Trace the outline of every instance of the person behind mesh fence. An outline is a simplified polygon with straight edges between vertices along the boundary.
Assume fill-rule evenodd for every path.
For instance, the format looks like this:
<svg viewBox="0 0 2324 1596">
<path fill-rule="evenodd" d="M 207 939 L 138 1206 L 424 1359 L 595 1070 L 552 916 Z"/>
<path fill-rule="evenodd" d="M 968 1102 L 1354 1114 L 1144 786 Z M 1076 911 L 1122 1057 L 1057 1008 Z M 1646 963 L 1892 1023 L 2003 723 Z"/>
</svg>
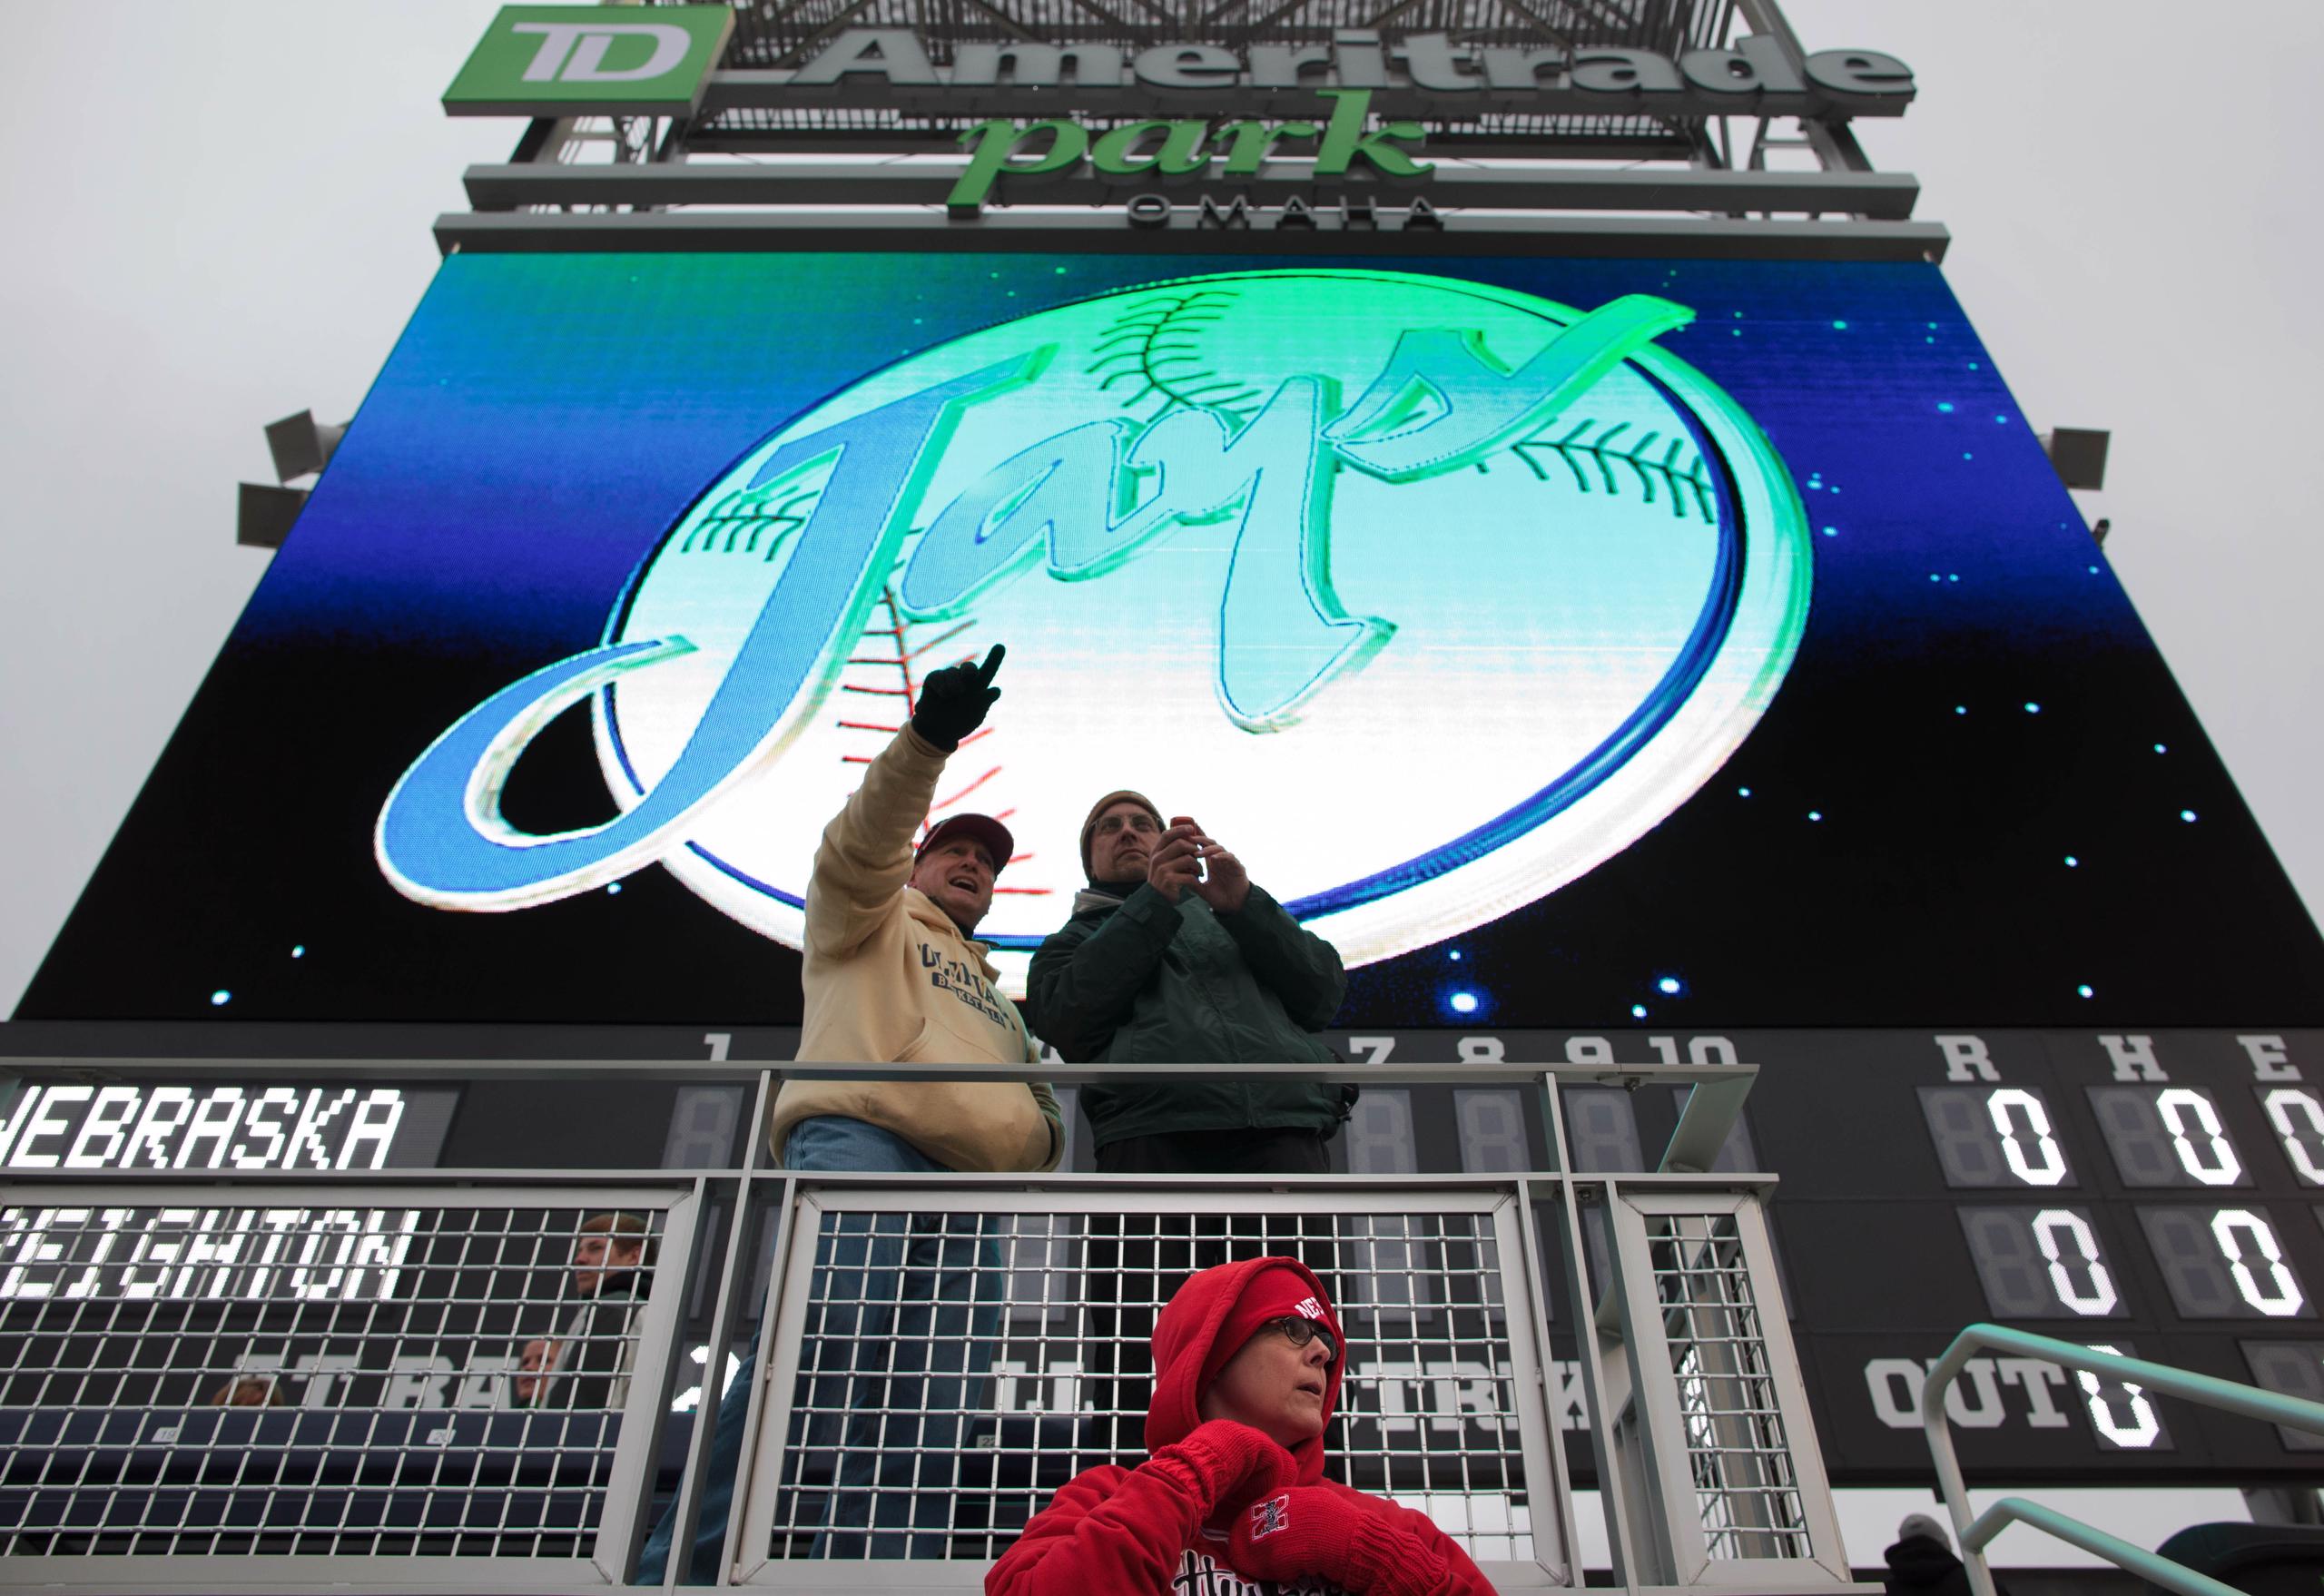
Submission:
<svg viewBox="0 0 2324 1596">
<path fill-rule="evenodd" d="M 1000 1246 L 978 1226 L 939 1216 L 840 1214 L 822 1236 L 777 1507 L 782 1527 L 812 1530 L 811 1557 L 943 1557 L 949 1548 L 952 1479 L 966 1415 L 989 1370 L 1003 1288 Z M 1006 652 L 996 645 L 984 662 L 939 669 L 925 680 L 910 718 L 823 833 L 806 892 L 801 1062 L 1034 1063 L 1043 1050 L 997 982 L 999 973 L 971 933 L 990 908 L 995 879 L 1010 860 L 1014 838 L 994 817 L 962 813 L 942 820 L 913 848 L 949 754 L 980 724 L 1000 691 L 990 684 Z M 1057 1165 L 1065 1141 L 1056 1098 L 1043 1083 L 788 1079 L 778 1094 L 768 1133 L 780 1163 L 790 1170 L 908 1172 L 1046 1170 Z M 727 1530 L 759 1340 L 755 1335 L 721 1403 L 687 1579 L 714 1581 Z M 675 1526 L 674 1507 L 655 1527 L 640 1556 L 639 1582 L 661 1582 Z"/>
<path fill-rule="evenodd" d="M 228 1381 L 215 1390 L 208 1399 L 207 1405 L 223 1407 L 267 1407 L 286 1405 L 286 1399 L 277 1380 L 272 1375 L 241 1375 Z"/>
<path fill-rule="evenodd" d="M 514 1405 L 530 1407 L 538 1404 L 548 1385 L 547 1372 L 556 1345 L 549 1339 L 537 1337 L 527 1341 L 521 1348 L 517 1371 L 510 1376 Z"/>
<path fill-rule="evenodd" d="M 1242 862 L 1187 816 L 1168 823 L 1145 795 L 1126 790 L 1106 793 L 1090 809 L 1078 842 L 1088 889 L 1076 895 L 1069 921 L 1042 942 L 1029 967 L 1027 1007 L 1031 1022 L 1069 1060 L 1173 1066 L 1339 1061 L 1318 1034 L 1341 1005 L 1346 980 L 1339 955 L 1251 882 Z M 1121 1174 L 1328 1173 L 1330 1142 L 1354 1101 L 1355 1089 L 1316 1080 L 1216 1079 L 1101 1083 L 1083 1089 L 1099 1172 Z M 1087 1242 L 1090 1334 L 1084 1379 L 1098 1411 L 1097 1449 L 1106 1456 L 1136 1450 L 1130 1419 L 1147 1378 L 1136 1305 L 1154 1300 L 1159 1239 L 1195 1236 L 1192 1224 L 1166 1222 L 1147 1237 L 1126 1236 L 1120 1219 L 1093 1215 Z"/>
<path fill-rule="evenodd" d="M 1151 1344 L 1157 1376 L 1146 1425 L 1147 1460 L 1134 1469 L 1108 1465 L 1087 1470 L 1063 1487 L 987 1573 L 986 1596 L 1122 1596 L 1199 1591 L 1214 1596 L 1491 1596 L 1492 1587 L 1462 1550 L 1423 1514 L 1325 1479 L 1325 1434 L 1346 1367 L 1346 1343 L 1320 1280 L 1295 1258 L 1261 1257 L 1215 1266 L 1190 1276 L 1157 1318 Z"/>
<path fill-rule="evenodd" d="M 563 1310 L 554 1334 L 525 1342 L 510 1384 L 516 1406 L 573 1409 L 611 1409 L 625 1405 L 635 1350 L 629 1326 L 647 1291 L 646 1266 L 651 1244 L 648 1225 L 635 1214 L 603 1212 L 586 1218 L 576 1231 L 569 1277 L 569 1308 Z"/>
</svg>

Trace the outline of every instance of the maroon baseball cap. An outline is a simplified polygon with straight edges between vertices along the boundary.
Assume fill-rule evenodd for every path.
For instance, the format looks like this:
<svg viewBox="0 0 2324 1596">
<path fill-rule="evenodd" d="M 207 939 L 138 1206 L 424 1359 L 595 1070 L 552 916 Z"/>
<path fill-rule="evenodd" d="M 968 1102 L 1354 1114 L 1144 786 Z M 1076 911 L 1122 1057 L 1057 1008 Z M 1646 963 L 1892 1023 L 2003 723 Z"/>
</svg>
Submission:
<svg viewBox="0 0 2324 1596">
<path fill-rule="evenodd" d="M 948 817 L 931 830 L 915 852 L 915 862 L 945 839 L 962 834 L 982 843 L 992 856 L 996 878 L 1014 855 L 1013 835 L 998 819 L 982 813 L 966 813 Z"/>
</svg>

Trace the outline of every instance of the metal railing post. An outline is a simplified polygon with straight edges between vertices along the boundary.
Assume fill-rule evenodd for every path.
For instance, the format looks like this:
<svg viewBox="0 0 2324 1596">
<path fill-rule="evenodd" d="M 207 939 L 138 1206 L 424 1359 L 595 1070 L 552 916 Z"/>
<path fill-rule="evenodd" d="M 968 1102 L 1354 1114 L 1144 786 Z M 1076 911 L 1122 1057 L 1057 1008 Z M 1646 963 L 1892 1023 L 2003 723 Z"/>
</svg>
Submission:
<svg viewBox="0 0 2324 1596">
<path fill-rule="evenodd" d="M 1977 1352 L 1996 1348 L 2094 1374 L 2242 1416 L 2324 1434 L 2324 1404 L 2166 1365 L 2099 1351 L 2060 1339 L 1981 1322 L 1965 1327 L 1930 1370 L 1921 1394 L 1922 1419 L 1940 1487 L 1974 1596 L 1994 1596 L 1994 1581 L 1983 1550 L 2010 1522 L 2025 1522 L 2185 1596 L 2230 1596 L 2231 1587 L 2067 1516 L 2020 1498 L 2007 1498 L 1973 1519 L 1967 1487 L 1952 1443 L 1947 1399 L 1951 1386 Z"/>
<path fill-rule="evenodd" d="M 743 1168 L 733 1181 L 734 1197 L 720 1288 L 714 1302 L 702 1386 L 675 1507 L 674 1530 L 665 1561 L 662 1588 L 670 1591 L 685 1582 L 724 1384 L 716 1378 L 724 1369 L 739 1313 L 739 1305 L 753 1271 L 749 1223 L 753 1204 L 752 1175 L 760 1165 L 772 1101 L 772 1071 L 761 1071 L 745 1146 Z"/>
</svg>

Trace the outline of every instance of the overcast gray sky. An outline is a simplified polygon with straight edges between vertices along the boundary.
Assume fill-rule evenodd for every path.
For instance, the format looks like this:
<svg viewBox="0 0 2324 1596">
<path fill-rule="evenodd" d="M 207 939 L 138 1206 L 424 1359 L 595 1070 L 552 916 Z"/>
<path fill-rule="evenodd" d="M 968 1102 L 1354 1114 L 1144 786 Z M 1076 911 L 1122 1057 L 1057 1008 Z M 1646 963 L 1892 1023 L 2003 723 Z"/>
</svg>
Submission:
<svg viewBox="0 0 2324 1596">
<path fill-rule="evenodd" d="M 0 1000 L 12 1008 L 267 562 L 231 543 L 236 480 L 271 480 L 261 425 L 305 407 L 333 421 L 350 416 L 437 264 L 428 221 L 459 204 L 462 165 L 506 156 L 517 125 L 444 119 L 436 101 L 499 0 L 402 0 L 391 6 L 290 0 L 195 5 L 77 2 L 10 7 L 0 69 L 0 191 L 15 243 L 0 255 L 0 452 L 8 561 L 1 643 Z M 2324 694 L 2324 547 L 2302 508 L 2324 305 L 2311 287 L 2321 223 L 2312 204 L 2312 63 L 2324 56 L 2324 10 L 2309 0 L 2254 0 L 2220 15 L 2233 67 L 2206 74 L 2183 34 L 2183 10 L 2139 0 L 1951 0 L 1917 5 L 1791 0 L 1787 8 L 1808 47 L 1881 47 L 1916 68 L 1923 97 L 1903 122 L 1860 124 L 1876 165 L 1921 175 L 1924 214 L 1955 231 L 1947 273 L 2030 419 L 2113 431 L 2108 490 L 2084 505 L 2115 522 L 2107 551 L 2309 904 L 2324 904 L 2324 838 L 2313 823 Z M 2234 1512 L 2232 1493 L 2207 1493 L 2167 1512 L 2095 1509 L 2150 1545 L 2163 1524 Z M 1874 1493 L 1851 1539 L 1874 1535 L 1915 1499 Z M 294 739 L 274 781 L 297 782 Z"/>
</svg>

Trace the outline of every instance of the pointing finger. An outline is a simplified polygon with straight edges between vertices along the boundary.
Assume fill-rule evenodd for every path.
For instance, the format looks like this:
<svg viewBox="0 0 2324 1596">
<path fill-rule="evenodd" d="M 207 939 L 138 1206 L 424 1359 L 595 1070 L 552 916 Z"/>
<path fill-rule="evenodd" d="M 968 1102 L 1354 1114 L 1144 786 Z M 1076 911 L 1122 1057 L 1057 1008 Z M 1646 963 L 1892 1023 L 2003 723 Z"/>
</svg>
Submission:
<svg viewBox="0 0 2324 1596">
<path fill-rule="evenodd" d="M 994 644 L 978 672 L 979 685 L 989 685 L 1005 656 L 1005 645 Z"/>
</svg>

